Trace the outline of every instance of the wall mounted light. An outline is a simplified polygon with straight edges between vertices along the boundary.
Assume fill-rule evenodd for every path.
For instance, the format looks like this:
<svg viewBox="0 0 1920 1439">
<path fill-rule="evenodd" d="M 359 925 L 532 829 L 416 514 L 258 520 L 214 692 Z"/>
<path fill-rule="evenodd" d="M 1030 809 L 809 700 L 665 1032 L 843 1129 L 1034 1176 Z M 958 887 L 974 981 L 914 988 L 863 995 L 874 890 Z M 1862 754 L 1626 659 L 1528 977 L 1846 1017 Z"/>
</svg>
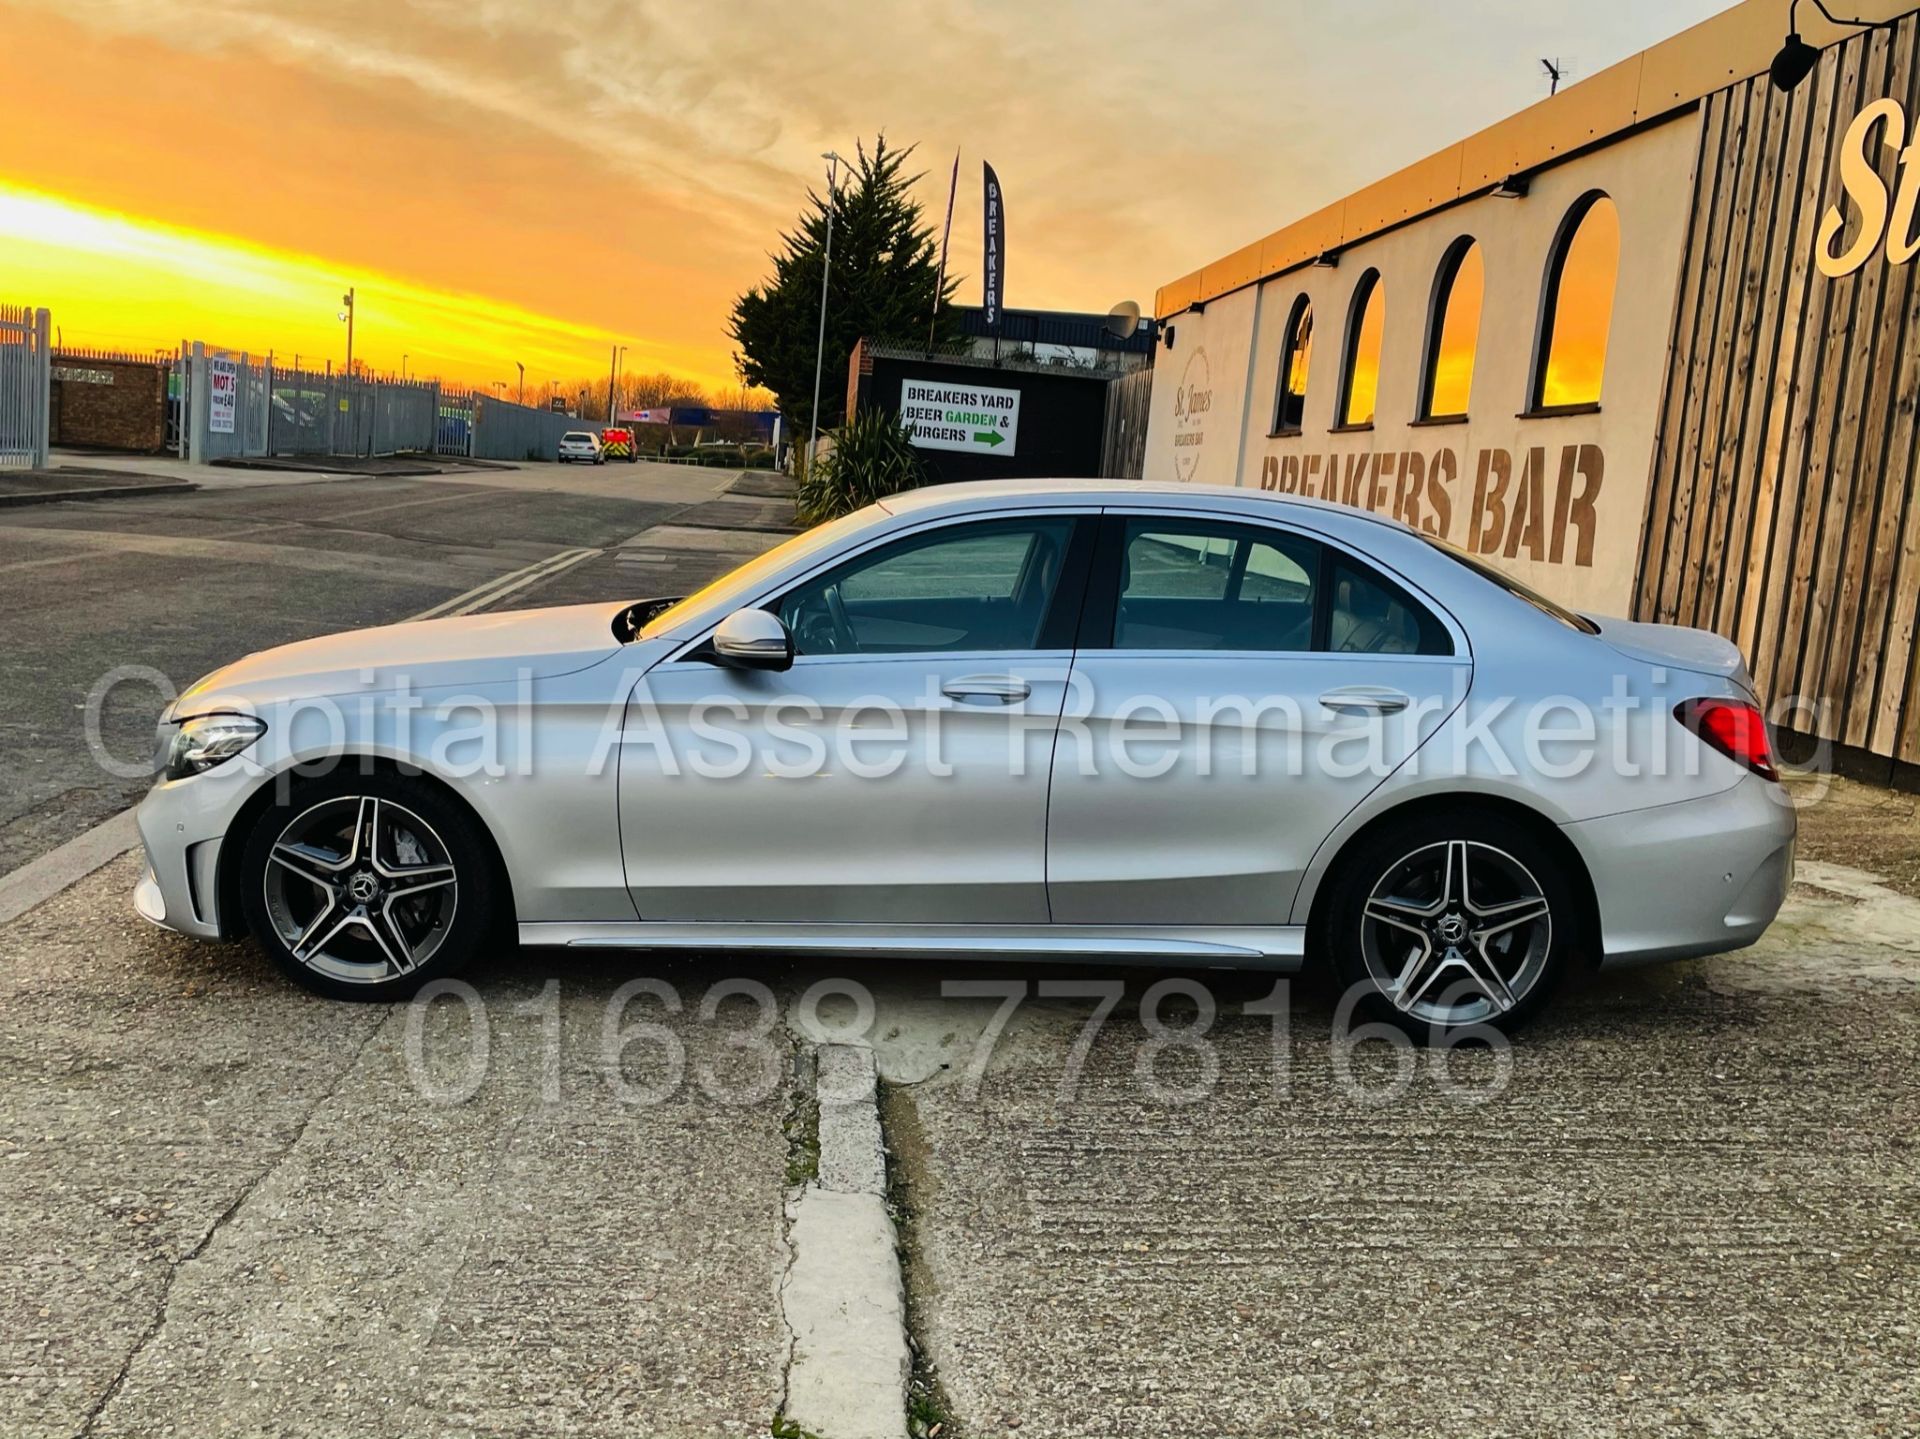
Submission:
<svg viewBox="0 0 1920 1439">
<path fill-rule="evenodd" d="M 1329 249 L 1320 253 L 1310 262 L 1312 267 L 1319 268 L 1337 268 L 1339 261 L 1339 251 L 1335 249 Z"/>
<path fill-rule="evenodd" d="M 1818 63 L 1820 51 L 1802 39 L 1797 30 L 1796 19 L 1798 0 L 1790 0 L 1789 7 L 1788 33 L 1782 47 L 1770 65 L 1770 77 L 1775 88 L 1784 93 L 1793 90 L 1811 73 Z M 1836 17 L 1827 8 L 1823 0 L 1811 0 L 1815 7 L 1830 24 L 1858 27 L 1862 29 L 1891 28 L 1891 23 Z"/>
<path fill-rule="evenodd" d="M 1525 198 L 1529 192 L 1530 180 L 1526 175 L 1516 174 L 1503 179 L 1488 193 L 1491 198 L 1516 199 Z"/>
</svg>

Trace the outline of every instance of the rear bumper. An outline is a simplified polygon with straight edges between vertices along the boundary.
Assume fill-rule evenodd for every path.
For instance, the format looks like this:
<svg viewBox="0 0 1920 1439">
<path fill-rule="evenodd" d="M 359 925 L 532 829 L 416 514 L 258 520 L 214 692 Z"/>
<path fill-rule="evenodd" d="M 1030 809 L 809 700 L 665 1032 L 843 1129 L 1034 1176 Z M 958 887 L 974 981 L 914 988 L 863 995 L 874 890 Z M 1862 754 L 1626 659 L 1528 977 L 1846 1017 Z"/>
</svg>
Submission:
<svg viewBox="0 0 1920 1439">
<path fill-rule="evenodd" d="M 1719 953 L 1756 943 L 1774 919 L 1792 882 L 1796 816 L 1784 787 L 1749 775 L 1724 792 L 1705 798 L 1566 825 L 1562 831 L 1581 853 L 1593 882 L 1601 919 L 1601 963 L 1607 967 Z"/>
</svg>

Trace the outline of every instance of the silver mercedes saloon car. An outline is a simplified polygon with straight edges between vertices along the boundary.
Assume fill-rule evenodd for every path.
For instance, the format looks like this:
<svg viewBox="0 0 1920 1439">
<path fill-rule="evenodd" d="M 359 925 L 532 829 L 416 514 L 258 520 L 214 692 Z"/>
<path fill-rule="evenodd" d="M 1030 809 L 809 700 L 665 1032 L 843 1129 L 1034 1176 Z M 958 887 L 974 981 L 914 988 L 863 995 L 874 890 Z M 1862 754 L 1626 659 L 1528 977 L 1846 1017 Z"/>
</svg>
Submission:
<svg viewBox="0 0 1920 1439">
<path fill-rule="evenodd" d="M 494 944 L 775 950 L 946 957 L 1017 955 L 1331 971 L 1379 1016 L 1428 1033 L 1523 1020 L 1576 968 L 1708 954 L 1752 944 L 1776 915 L 1791 878 L 1795 829 L 1750 678 L 1735 647 L 1706 632 L 1575 614 L 1409 527 L 1336 504 L 1162 483 L 1017 481 L 927 487 L 801 534 L 691 596 L 429 620 L 324 637 L 244 657 L 184 691 L 161 720 L 157 781 L 138 812 L 149 867 L 133 900 L 146 919 L 210 940 L 251 935 L 292 978 L 331 997 L 404 997 Z"/>
</svg>

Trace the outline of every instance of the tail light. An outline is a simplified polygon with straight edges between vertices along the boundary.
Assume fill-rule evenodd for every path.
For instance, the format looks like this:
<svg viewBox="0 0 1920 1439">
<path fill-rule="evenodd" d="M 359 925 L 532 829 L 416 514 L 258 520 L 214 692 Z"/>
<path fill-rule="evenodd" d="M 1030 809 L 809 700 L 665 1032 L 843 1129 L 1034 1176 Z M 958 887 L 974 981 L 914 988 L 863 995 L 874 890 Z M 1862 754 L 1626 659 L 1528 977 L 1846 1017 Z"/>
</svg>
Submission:
<svg viewBox="0 0 1920 1439">
<path fill-rule="evenodd" d="M 1682 726 L 1709 746 L 1767 780 L 1777 781 L 1779 777 L 1771 753 L 1764 719 L 1757 707 L 1747 702 L 1716 698 L 1686 700 L 1674 708 L 1674 717 Z"/>
</svg>

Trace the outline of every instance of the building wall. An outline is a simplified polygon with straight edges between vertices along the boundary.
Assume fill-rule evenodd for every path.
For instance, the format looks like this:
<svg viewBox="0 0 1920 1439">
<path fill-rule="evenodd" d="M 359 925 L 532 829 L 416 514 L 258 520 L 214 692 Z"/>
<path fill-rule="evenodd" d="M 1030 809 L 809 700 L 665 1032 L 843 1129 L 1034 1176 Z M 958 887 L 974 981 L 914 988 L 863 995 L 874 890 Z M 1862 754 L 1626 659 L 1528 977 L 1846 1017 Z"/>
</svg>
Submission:
<svg viewBox="0 0 1920 1439">
<path fill-rule="evenodd" d="M 52 444 L 148 453 L 159 452 L 165 446 L 167 413 L 167 366 L 152 363 L 54 356 L 50 403 Z"/>
<path fill-rule="evenodd" d="M 1157 364 L 1146 476 L 1255 487 L 1345 501 L 1398 517 L 1499 564 L 1567 604 L 1623 615 L 1632 605 L 1637 558 L 1700 131 L 1699 112 L 1690 111 L 1535 174 L 1524 199 L 1480 198 L 1457 204 L 1342 250 L 1336 266 L 1302 266 L 1173 318 L 1174 346 Z M 1621 226 L 1620 261 L 1599 409 L 1594 413 L 1524 418 L 1549 252 L 1568 209 L 1593 189 L 1613 199 Z M 1467 422 L 1415 421 L 1434 285 L 1447 249 L 1464 234 L 1480 243 L 1486 280 Z M 1386 306 L 1376 418 L 1367 431 L 1333 433 L 1348 309 L 1355 289 L 1369 268 L 1379 270 Z M 1295 301 L 1303 293 L 1313 304 L 1316 326 L 1301 434 L 1272 435 L 1284 333 Z"/>
<path fill-rule="evenodd" d="M 1702 136 L 1704 181 L 1694 197 L 1636 608 L 1642 617 L 1715 629 L 1740 644 L 1765 695 L 1802 698 L 1806 708 L 1785 717 L 1791 727 L 1910 764 L 1920 762 L 1920 502 L 1916 405 L 1920 392 L 1920 262 L 1906 252 L 1912 213 L 1870 230 L 1841 173 L 1842 159 L 1865 159 L 1889 198 L 1920 182 L 1920 154 L 1903 165 L 1901 151 L 1920 125 L 1920 17 L 1909 16 L 1894 30 L 1864 35 L 1825 51 L 1815 74 L 1786 96 L 1761 77 L 1708 97 Z M 1830 254 L 1861 234 L 1862 249 L 1833 275 L 1820 265 L 1821 222 L 1843 212 L 1851 223 L 1827 246 Z M 1878 119 L 1855 131 L 1855 119 L 1878 106 Z"/>
</svg>

